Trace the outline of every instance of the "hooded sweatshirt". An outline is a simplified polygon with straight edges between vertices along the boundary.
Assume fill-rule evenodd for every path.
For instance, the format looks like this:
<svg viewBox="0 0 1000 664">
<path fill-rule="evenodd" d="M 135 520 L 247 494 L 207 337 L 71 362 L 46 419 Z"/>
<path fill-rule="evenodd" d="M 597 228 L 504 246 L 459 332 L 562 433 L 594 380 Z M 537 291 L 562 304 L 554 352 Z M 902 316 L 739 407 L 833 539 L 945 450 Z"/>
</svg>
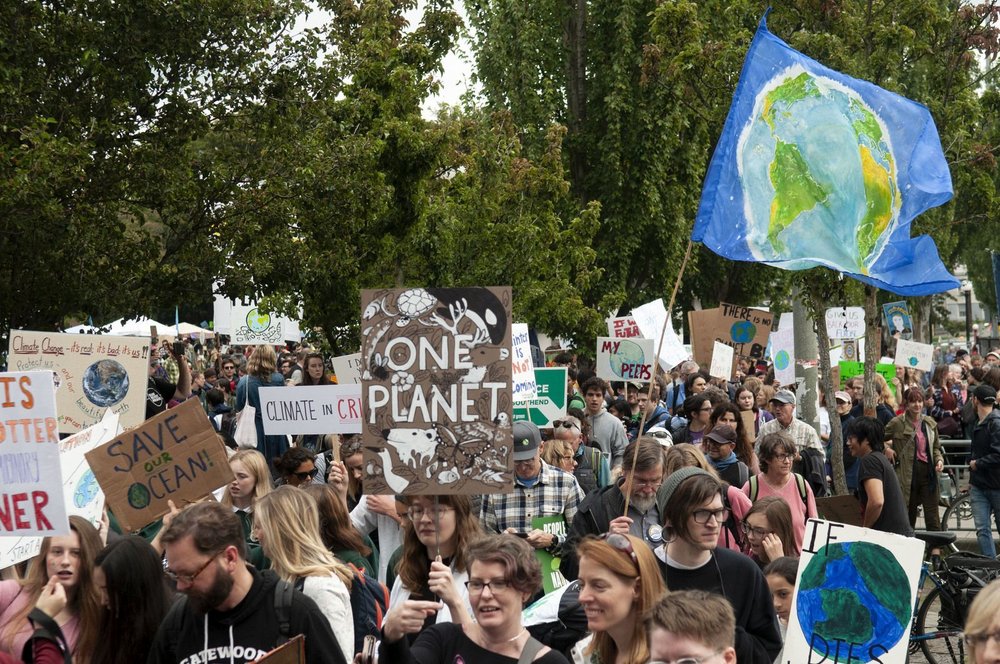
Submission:
<svg viewBox="0 0 1000 664">
<path fill-rule="evenodd" d="M 229 611 L 210 611 L 206 614 L 197 614 L 185 598 L 179 601 L 161 624 L 147 660 L 147 664 L 204 664 L 218 662 L 229 664 L 249 664 L 276 647 L 280 635 L 274 597 L 278 577 L 271 571 L 260 572 L 249 567 L 254 579 L 251 589 L 243 600 Z M 312 599 L 294 590 L 289 610 L 289 638 L 299 634 L 305 634 L 306 662 L 310 664 L 346 664 L 345 658 L 327 620 Z"/>
</svg>

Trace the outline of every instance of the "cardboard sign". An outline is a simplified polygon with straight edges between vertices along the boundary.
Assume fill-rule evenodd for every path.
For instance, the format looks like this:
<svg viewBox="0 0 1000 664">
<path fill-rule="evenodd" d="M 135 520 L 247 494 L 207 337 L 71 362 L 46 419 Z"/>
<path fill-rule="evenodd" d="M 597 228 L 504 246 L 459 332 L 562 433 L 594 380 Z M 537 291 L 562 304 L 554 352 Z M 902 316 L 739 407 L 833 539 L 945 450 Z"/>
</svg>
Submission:
<svg viewBox="0 0 1000 664">
<path fill-rule="evenodd" d="M 68 534 L 69 530 L 61 478 L 55 470 L 59 468 L 59 443 L 53 375 L 50 371 L 0 373 L 0 536 L 46 536 Z"/>
<path fill-rule="evenodd" d="M 903 301 L 889 303 L 883 304 L 883 312 L 886 322 L 888 331 L 890 336 L 907 340 L 912 339 L 912 322 L 907 303 Z"/>
<path fill-rule="evenodd" d="M 268 652 L 254 661 L 259 664 L 305 664 L 306 660 L 305 655 L 305 638 L 301 633 L 289 639 L 287 642 Z"/>
<path fill-rule="evenodd" d="M 514 401 L 519 401 L 535 397 L 536 387 L 528 326 L 523 323 L 514 323 L 512 327 L 512 393 Z"/>
<path fill-rule="evenodd" d="M 734 360 L 734 348 L 722 342 L 716 341 L 713 346 L 713 350 L 709 373 L 711 376 L 727 380 L 731 377 Z"/>
<path fill-rule="evenodd" d="M 335 357 L 331 359 L 332 368 L 337 380 L 338 384 L 344 385 L 349 384 L 361 384 L 361 357 L 360 353 L 355 353 L 347 355 Z"/>
<path fill-rule="evenodd" d="M 287 317 L 262 312 L 256 305 L 233 305 L 230 310 L 230 327 L 231 345 L 256 345 L 260 344 L 273 345 L 281 344 L 292 336 L 291 332 L 293 327 L 297 329 L 297 322 Z"/>
<path fill-rule="evenodd" d="M 286 435 L 341 433 L 361 433 L 361 389 L 360 385 L 322 385 L 314 386 L 259 387 L 260 409 L 265 435 Z"/>
<path fill-rule="evenodd" d="M 53 374 L 56 388 L 56 404 L 59 415 L 59 432 L 73 434 L 99 422 L 108 408 L 120 416 L 122 427 L 135 427 L 144 420 L 150 356 L 149 338 L 48 333 L 15 330 L 10 335 L 8 363 L 11 370 L 22 371 L 47 370 Z"/>
<path fill-rule="evenodd" d="M 536 397 L 523 401 L 515 401 L 513 411 L 513 421 L 529 420 L 541 428 L 551 428 L 555 420 L 565 417 L 567 402 L 567 386 L 568 370 L 564 367 L 559 368 L 538 368 L 534 369 L 536 384 Z"/>
<path fill-rule="evenodd" d="M 836 307 L 825 310 L 826 325 L 829 338 L 834 339 L 855 339 L 864 336 L 866 328 L 863 307 Z"/>
<path fill-rule="evenodd" d="M 675 333 L 666 311 L 662 299 L 656 299 L 632 310 L 632 315 L 643 337 L 653 341 L 653 354 L 659 349 L 659 361 L 665 372 L 691 357 Z M 663 337 L 662 346 L 660 342 L 661 333 Z"/>
<path fill-rule="evenodd" d="M 748 442 L 752 445 L 754 444 L 756 437 L 756 417 L 754 411 L 742 411 L 741 409 L 740 414 L 743 425 L 744 434 Z"/>
<path fill-rule="evenodd" d="M 610 337 L 598 337 L 596 351 L 596 373 L 598 377 L 612 381 L 636 381 L 649 382 L 653 374 L 653 365 L 655 352 L 653 340 L 642 338 L 625 339 Z"/>
<path fill-rule="evenodd" d="M 833 522 L 810 519 L 806 526 L 792 606 L 781 659 L 782 664 L 837 663 L 876 661 L 886 664 L 906 663 L 912 615 L 920 574 L 923 543 L 917 539 Z"/>
<path fill-rule="evenodd" d="M 859 500 L 853 495 L 839 495 L 815 498 L 818 513 L 821 519 L 854 526 L 861 527 L 863 523 L 863 513 Z"/>
<path fill-rule="evenodd" d="M 794 329 L 787 328 L 771 333 L 770 339 L 771 353 L 775 377 L 783 386 L 793 385 L 796 381 L 795 368 L 794 337 Z"/>
<path fill-rule="evenodd" d="M 747 357 L 754 359 L 762 359 L 766 349 L 774 318 L 773 314 L 762 310 L 723 303 L 717 309 L 688 312 L 692 338 L 692 348 L 695 361 L 704 366 L 710 365 L 715 340 L 733 346 L 735 358 Z"/>
<path fill-rule="evenodd" d="M 405 495 L 498 493 L 513 489 L 512 439 L 511 294 L 510 287 L 468 288 L 362 290 L 362 430 L 366 471 L 364 493 Z"/>
<path fill-rule="evenodd" d="M 634 317 L 629 316 L 623 317 L 615 317 L 607 319 L 608 331 L 609 336 L 616 338 L 633 338 L 642 336 Z"/>
<path fill-rule="evenodd" d="M 931 371 L 933 362 L 933 352 L 934 350 L 933 345 L 910 341 L 901 338 L 897 340 L 895 358 L 894 362 L 896 366 L 916 369 L 927 372 Z"/>
<path fill-rule="evenodd" d="M 141 426 L 118 436 L 108 443 L 89 452 L 85 456 L 117 519 L 124 530 L 132 532 L 154 521 L 168 511 L 168 498 L 178 506 L 200 499 L 233 479 L 225 448 L 197 399 L 189 399 L 176 408 L 167 410 L 148 420 Z"/>
<path fill-rule="evenodd" d="M 95 425 L 59 442 L 59 452 L 64 500 L 67 514 L 81 516 L 97 526 L 102 518 L 105 498 L 84 456 L 86 452 L 114 438 L 119 432 L 119 416 L 107 410 L 103 419 Z M 42 537 L 0 537 L 0 569 L 33 557 L 40 551 Z"/>
</svg>

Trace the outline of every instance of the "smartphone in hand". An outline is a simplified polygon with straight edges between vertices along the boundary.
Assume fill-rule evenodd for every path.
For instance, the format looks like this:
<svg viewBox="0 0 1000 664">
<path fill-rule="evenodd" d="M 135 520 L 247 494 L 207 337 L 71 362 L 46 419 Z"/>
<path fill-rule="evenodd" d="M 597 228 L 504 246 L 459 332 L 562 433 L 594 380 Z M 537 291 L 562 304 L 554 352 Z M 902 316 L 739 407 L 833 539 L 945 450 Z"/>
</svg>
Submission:
<svg viewBox="0 0 1000 664">
<path fill-rule="evenodd" d="M 376 637 L 372 635 L 366 635 L 364 638 L 360 659 L 360 664 L 375 664 L 376 658 L 376 650 L 377 644 Z"/>
</svg>

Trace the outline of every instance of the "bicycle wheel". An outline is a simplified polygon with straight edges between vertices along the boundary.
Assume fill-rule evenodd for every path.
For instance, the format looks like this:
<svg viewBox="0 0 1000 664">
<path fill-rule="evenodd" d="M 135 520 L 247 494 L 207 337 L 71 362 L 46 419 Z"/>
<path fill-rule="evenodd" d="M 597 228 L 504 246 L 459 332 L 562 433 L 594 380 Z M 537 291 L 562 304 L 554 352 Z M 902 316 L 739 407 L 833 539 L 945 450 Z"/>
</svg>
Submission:
<svg viewBox="0 0 1000 664">
<path fill-rule="evenodd" d="M 929 664 L 962 664 L 965 660 L 964 643 L 961 632 L 963 625 L 961 619 L 949 596 L 942 594 L 941 588 L 934 587 L 920 605 L 916 623 L 913 629 L 914 635 L 934 635 L 920 642 L 920 647 Z"/>
<path fill-rule="evenodd" d="M 942 518 L 942 528 L 946 531 L 975 530 L 970 496 L 966 493 L 953 502 L 945 512 Z"/>
</svg>

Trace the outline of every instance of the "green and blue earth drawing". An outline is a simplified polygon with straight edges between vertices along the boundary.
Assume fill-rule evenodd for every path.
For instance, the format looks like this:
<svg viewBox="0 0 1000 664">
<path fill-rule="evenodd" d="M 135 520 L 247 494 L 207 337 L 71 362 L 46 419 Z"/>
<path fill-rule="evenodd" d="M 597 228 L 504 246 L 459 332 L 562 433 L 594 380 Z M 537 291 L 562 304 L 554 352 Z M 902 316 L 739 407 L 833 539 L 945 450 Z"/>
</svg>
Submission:
<svg viewBox="0 0 1000 664">
<path fill-rule="evenodd" d="M 82 387 L 86 398 L 98 407 L 110 407 L 122 401 L 128 393 L 129 387 L 129 379 L 127 371 L 119 362 L 109 359 L 104 359 L 90 364 L 84 372 L 82 379 Z"/>
<path fill-rule="evenodd" d="M 609 355 L 609 362 L 612 372 L 616 375 L 623 378 L 631 379 L 632 375 L 626 376 L 622 369 L 622 364 L 637 365 L 643 365 L 647 363 L 641 346 L 631 341 L 623 339 L 614 340 L 619 344 L 617 352 Z"/>
<path fill-rule="evenodd" d="M 897 167 L 887 129 L 878 114 L 864 102 L 857 92 L 832 79 L 812 74 L 797 64 L 778 72 L 757 94 L 752 115 L 738 140 L 737 161 L 743 191 L 748 246 L 758 261 L 791 261 L 785 267 L 796 270 L 795 257 L 812 256 L 799 267 L 809 267 L 817 261 L 830 265 L 853 266 L 864 275 L 882 252 L 896 223 L 902 203 L 897 178 Z"/>
<path fill-rule="evenodd" d="M 869 542 L 857 541 L 844 543 L 832 543 L 823 547 L 812 557 L 801 575 L 796 601 L 796 615 L 805 641 L 819 655 L 828 655 L 822 650 L 828 647 L 832 653 L 837 643 L 852 644 L 853 662 L 864 664 L 889 651 L 901 640 L 907 638 L 912 611 L 910 580 L 889 549 Z"/>
</svg>

